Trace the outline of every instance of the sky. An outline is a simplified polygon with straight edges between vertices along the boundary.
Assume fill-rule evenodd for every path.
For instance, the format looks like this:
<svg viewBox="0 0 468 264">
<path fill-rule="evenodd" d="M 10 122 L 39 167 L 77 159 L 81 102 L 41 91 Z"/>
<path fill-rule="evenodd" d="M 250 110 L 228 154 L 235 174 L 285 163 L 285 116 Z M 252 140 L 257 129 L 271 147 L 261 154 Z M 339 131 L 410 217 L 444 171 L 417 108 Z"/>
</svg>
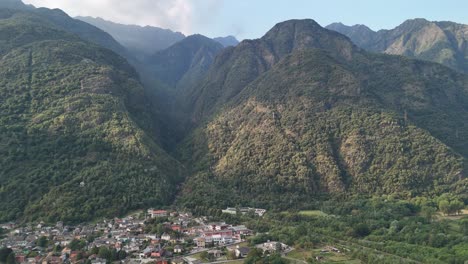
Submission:
<svg viewBox="0 0 468 264">
<path fill-rule="evenodd" d="M 182 32 L 187 35 L 198 33 L 211 37 L 233 35 L 240 39 L 252 39 L 261 37 L 272 27 L 277 23 L 290 19 L 312 18 L 323 26 L 336 22 L 341 22 L 348 25 L 365 24 L 374 30 L 394 28 L 405 20 L 412 18 L 424 18 L 434 21 L 452 21 L 468 25 L 468 0 L 319 0 L 174 0 L 22 0 L 26 3 L 39 7 L 60 8 L 72 16 L 88 16 L 99 17 L 112 21 L 125 24 L 147 25 L 156 26 Z"/>
</svg>

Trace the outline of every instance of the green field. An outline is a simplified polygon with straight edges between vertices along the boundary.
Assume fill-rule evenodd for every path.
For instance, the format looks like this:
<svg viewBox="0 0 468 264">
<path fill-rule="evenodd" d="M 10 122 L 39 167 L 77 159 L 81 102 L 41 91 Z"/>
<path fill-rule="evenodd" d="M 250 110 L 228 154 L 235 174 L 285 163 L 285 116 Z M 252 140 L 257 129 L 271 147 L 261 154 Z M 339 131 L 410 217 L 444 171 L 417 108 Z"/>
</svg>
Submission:
<svg viewBox="0 0 468 264">
<path fill-rule="evenodd" d="M 302 210 L 304 211 L 299 211 L 299 215 L 310 216 L 327 216 L 329 215 L 319 210 Z"/>
<path fill-rule="evenodd" d="M 321 260 L 327 263 L 338 263 L 357 264 L 361 263 L 359 260 L 353 259 L 351 257 L 341 253 L 327 252 L 329 253 L 322 253 L 319 251 L 323 248 L 318 248 L 320 249 L 304 250 L 294 250 L 287 254 L 287 257 L 291 259 L 295 259 L 299 261 L 300 262 L 306 261 L 307 263 L 308 259 L 310 259 L 316 256 L 321 256 L 325 259 Z"/>
</svg>

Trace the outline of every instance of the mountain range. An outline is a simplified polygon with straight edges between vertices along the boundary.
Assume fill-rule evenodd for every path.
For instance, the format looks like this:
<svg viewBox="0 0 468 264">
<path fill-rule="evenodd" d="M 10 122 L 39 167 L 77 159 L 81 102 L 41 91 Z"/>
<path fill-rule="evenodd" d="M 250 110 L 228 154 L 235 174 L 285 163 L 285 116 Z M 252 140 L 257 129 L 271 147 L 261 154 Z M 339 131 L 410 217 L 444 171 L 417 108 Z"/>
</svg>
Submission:
<svg viewBox="0 0 468 264">
<path fill-rule="evenodd" d="M 185 38 L 185 35 L 179 32 L 174 32 L 170 30 L 156 27 L 147 26 L 143 27 L 134 25 L 128 25 L 120 24 L 108 21 L 101 18 L 85 17 L 77 17 L 75 18 L 95 26 L 110 34 L 120 43 L 139 58 L 152 55 L 158 51 L 165 49 Z"/>
<path fill-rule="evenodd" d="M 347 36 L 355 43 L 359 46 L 369 51 L 406 56 L 419 59 L 437 62 L 445 65 L 461 72 L 468 73 L 468 25 L 459 24 L 451 22 L 445 22 L 430 21 L 423 19 L 414 19 L 406 21 L 394 29 L 374 31 L 364 25 L 347 26 L 340 23 L 334 23 L 326 27 L 341 33 Z"/>
<path fill-rule="evenodd" d="M 195 87 L 187 102 L 193 105 L 192 118 L 196 128 L 181 148 L 192 171 L 179 199 L 180 203 L 190 206 L 202 204 L 222 206 L 237 203 L 257 206 L 286 208 L 292 204 L 301 204 L 323 194 L 379 194 L 391 194 L 405 197 L 451 191 L 462 193 L 466 186 L 464 170 L 468 138 L 466 133 L 468 96 L 467 92 L 468 78 L 439 64 L 414 60 L 404 57 L 368 53 L 354 45 L 347 37 L 323 28 L 312 20 L 291 20 L 277 25 L 259 40 L 244 41 L 235 48 L 225 50 L 218 56 L 203 82 Z"/>
<path fill-rule="evenodd" d="M 115 39 L 130 51 L 136 57 L 143 60 L 145 57 L 153 55 L 159 51 L 166 49 L 187 37 L 179 32 L 174 32 L 170 30 L 151 26 L 145 26 L 145 27 L 134 25 L 127 25 L 111 22 L 98 17 L 97 18 L 89 17 L 76 17 L 76 19 L 81 20 L 97 27 L 112 35 Z M 233 36 L 228 36 L 226 37 L 222 37 L 214 38 L 215 41 L 220 43 L 225 47 L 238 45 L 239 41 Z"/>
<path fill-rule="evenodd" d="M 433 46 L 422 23 L 415 32 L 413 22 L 384 38 L 385 44 L 403 39 L 402 45 L 392 44 L 377 47 L 374 35 L 381 33 L 354 27 L 343 34 L 336 32 L 341 25 L 324 28 L 311 19 L 286 21 L 276 25 L 259 39 L 243 41 L 235 46 L 232 38 L 214 40 L 197 34 L 157 45 L 165 48 L 149 50 L 148 42 L 133 45 L 87 23 L 70 17 L 61 11 L 25 6 L 19 0 L 0 3 L 0 222 L 14 219 L 77 222 L 125 214 L 132 210 L 173 205 L 191 208 L 202 205 L 211 208 L 238 205 L 263 207 L 277 210 L 306 207 L 310 202 L 337 196 L 351 197 L 389 194 L 395 197 L 436 196 L 448 192 L 467 197 L 466 161 L 468 154 L 468 77 L 459 66 L 459 55 L 453 55 L 457 64 L 449 65 L 448 60 L 436 61 L 441 56 L 421 57 L 420 49 L 429 47 L 427 54 L 449 54 Z M 428 22 L 446 30 L 463 28 L 446 22 Z M 458 53 L 465 45 L 460 36 Z M 173 36 L 179 33 L 164 32 Z"/>
</svg>

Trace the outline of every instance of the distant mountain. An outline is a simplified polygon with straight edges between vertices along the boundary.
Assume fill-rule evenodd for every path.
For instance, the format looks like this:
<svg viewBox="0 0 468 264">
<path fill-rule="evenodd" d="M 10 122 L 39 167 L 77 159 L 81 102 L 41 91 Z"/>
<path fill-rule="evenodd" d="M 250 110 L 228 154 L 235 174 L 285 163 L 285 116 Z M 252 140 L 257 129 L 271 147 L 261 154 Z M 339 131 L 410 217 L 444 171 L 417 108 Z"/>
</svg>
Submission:
<svg viewBox="0 0 468 264">
<path fill-rule="evenodd" d="M 219 37 L 212 39 L 220 43 L 225 47 L 235 46 L 239 44 L 239 41 L 233 36 L 229 36 L 225 37 Z"/>
<path fill-rule="evenodd" d="M 194 83 L 203 76 L 213 62 L 215 57 L 223 48 L 221 44 L 211 39 L 201 35 L 192 35 L 180 41 L 168 48 L 158 52 L 146 60 L 149 69 L 157 79 L 170 86 L 175 87 L 185 84 L 188 85 Z"/>
<path fill-rule="evenodd" d="M 182 33 L 156 27 L 148 26 L 143 27 L 134 25 L 128 25 L 120 24 L 105 20 L 101 18 L 85 17 L 75 17 L 78 19 L 95 26 L 107 32 L 115 38 L 120 43 L 130 51 L 140 58 L 144 56 L 152 55 L 158 51 L 163 50 L 171 46 L 177 42 L 185 38 L 185 37 Z"/>
<path fill-rule="evenodd" d="M 371 43 L 376 41 L 377 34 L 365 25 L 361 25 L 347 26 L 341 23 L 334 23 L 327 26 L 326 28 L 332 30 L 336 31 L 342 34 L 347 36 L 358 46 L 367 50 L 372 50 Z"/>
<path fill-rule="evenodd" d="M 408 56 L 414 58 L 437 62 L 462 72 L 468 73 L 468 25 L 459 24 L 451 22 L 433 22 L 422 19 L 408 20 L 396 28 L 389 30 L 382 30 L 375 32 L 363 25 L 347 26 L 340 23 L 332 24 L 326 27 L 341 33 L 347 36 L 359 46 L 369 51 Z"/>
<path fill-rule="evenodd" d="M 61 220 L 68 222 L 80 222 L 103 216 L 112 217 L 139 208 L 167 205 L 172 202 L 181 175 L 179 163 L 171 157 L 159 146 L 158 137 L 159 124 L 155 122 L 152 105 L 139 82 L 136 72 L 123 58 L 112 51 L 93 43 L 101 43 L 105 46 L 114 43 L 111 37 L 97 28 L 80 21 L 75 21 L 58 10 L 39 9 L 29 11 L 0 8 L 0 222 L 16 219 L 27 221 L 40 219 L 50 222 Z"/>
<path fill-rule="evenodd" d="M 468 142 L 468 77 L 438 64 L 389 55 L 368 53 L 355 46 L 347 37 L 321 27 L 312 20 L 293 20 L 278 24 L 260 39 L 244 41 L 234 48 L 229 48 L 220 53 L 204 79 L 187 98 L 196 127 L 179 147 L 180 155 L 191 168 L 191 173 L 178 200 L 179 204 L 191 207 L 203 205 L 221 207 L 234 204 L 280 208 L 301 207 L 323 195 L 340 196 L 392 194 L 401 197 L 407 197 L 448 192 L 464 193 L 468 182 L 464 173 Z"/>
</svg>

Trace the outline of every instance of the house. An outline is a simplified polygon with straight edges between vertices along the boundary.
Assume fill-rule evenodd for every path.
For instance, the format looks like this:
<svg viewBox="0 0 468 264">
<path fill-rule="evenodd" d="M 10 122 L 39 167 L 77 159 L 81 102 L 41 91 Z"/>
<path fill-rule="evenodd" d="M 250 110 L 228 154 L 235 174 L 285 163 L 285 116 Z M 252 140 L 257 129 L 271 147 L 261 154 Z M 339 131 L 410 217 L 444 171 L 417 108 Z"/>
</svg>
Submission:
<svg viewBox="0 0 468 264">
<path fill-rule="evenodd" d="M 245 258 L 248 254 L 250 252 L 250 248 L 246 247 L 237 247 L 235 253 L 237 258 Z"/>
<path fill-rule="evenodd" d="M 59 264 L 63 262 L 62 258 L 57 256 L 49 256 L 45 258 L 44 258 L 42 262 L 42 264 Z M 106 263 L 101 263 L 104 264 Z"/>
<path fill-rule="evenodd" d="M 180 232 L 182 231 L 182 229 L 180 225 L 172 225 L 171 228 L 173 231 Z"/>
<path fill-rule="evenodd" d="M 106 264 L 106 260 L 101 258 L 97 258 L 93 260 L 91 260 L 91 263 L 93 264 Z"/>
<path fill-rule="evenodd" d="M 182 246 L 178 245 L 177 244 L 174 248 L 174 253 L 182 253 L 183 249 Z"/>
<path fill-rule="evenodd" d="M 166 217 L 168 216 L 168 212 L 164 210 L 158 210 L 150 209 L 146 212 L 152 217 L 150 218 Z"/>
<path fill-rule="evenodd" d="M 67 247 L 65 247 L 61 252 L 62 254 L 66 254 L 70 255 L 71 253 L 71 249 Z"/>
<path fill-rule="evenodd" d="M 70 254 L 70 259 L 73 261 L 77 261 L 78 259 L 79 253 L 81 252 L 77 251 L 72 251 Z"/>
<path fill-rule="evenodd" d="M 230 226 L 225 223 L 211 223 L 206 226 L 207 231 L 208 230 L 215 231 L 219 231 L 228 229 L 229 227 Z"/>
<path fill-rule="evenodd" d="M 161 253 L 159 252 L 151 252 L 150 257 L 153 258 L 157 258 L 161 257 Z"/>
<path fill-rule="evenodd" d="M 274 252 L 278 251 L 279 250 L 284 251 L 288 249 L 288 245 L 286 245 L 286 244 L 274 241 L 269 241 L 264 243 L 256 246 L 259 248 L 263 250 L 263 251 Z"/>
<path fill-rule="evenodd" d="M 202 237 L 200 237 L 195 239 L 194 239 L 197 246 L 197 247 L 201 248 L 205 248 L 206 246 L 206 239 Z"/>
<path fill-rule="evenodd" d="M 171 236 L 169 234 L 165 233 L 161 236 L 161 238 L 162 240 L 169 241 L 171 240 Z"/>
<path fill-rule="evenodd" d="M 15 259 L 17 263 L 22 263 L 26 262 L 26 256 L 24 255 L 17 255 L 16 254 Z"/>
<path fill-rule="evenodd" d="M 266 211 L 265 209 L 253 208 L 246 207 L 242 207 L 238 209 L 236 208 L 228 207 L 227 209 L 223 210 L 222 209 L 222 213 L 233 214 L 237 214 L 237 212 L 240 212 L 242 214 L 246 214 L 250 212 L 252 212 L 257 215 L 261 217 L 262 216 L 266 213 Z"/>
<path fill-rule="evenodd" d="M 208 255 L 212 255 L 215 258 L 220 258 L 222 254 L 222 251 L 220 250 L 210 250 L 206 253 L 208 253 Z"/>
<path fill-rule="evenodd" d="M 252 230 L 248 229 L 245 225 L 238 225 L 240 226 L 235 226 L 231 227 L 231 229 L 235 235 L 250 235 L 252 234 Z"/>
</svg>

